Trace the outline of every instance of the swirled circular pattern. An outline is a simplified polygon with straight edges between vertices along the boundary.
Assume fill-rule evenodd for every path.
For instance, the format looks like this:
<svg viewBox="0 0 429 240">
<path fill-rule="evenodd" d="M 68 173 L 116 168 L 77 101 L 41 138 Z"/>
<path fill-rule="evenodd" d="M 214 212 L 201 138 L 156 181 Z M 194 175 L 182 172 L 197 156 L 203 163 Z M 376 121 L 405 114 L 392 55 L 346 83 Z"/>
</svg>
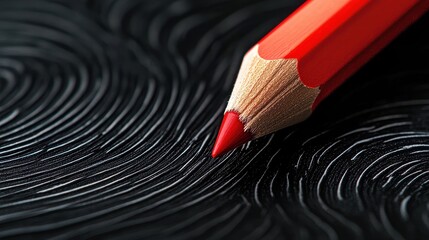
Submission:
<svg viewBox="0 0 429 240">
<path fill-rule="evenodd" d="M 429 233 L 429 39 L 424 33 L 429 25 L 429 16 L 425 17 L 393 43 L 324 103 L 307 122 L 248 144 L 219 159 L 210 159 L 210 149 L 243 55 L 247 49 L 303 1 L 289 0 L 209 0 L 81 0 L 71 1 L 49 0 L 1 0 L 0 5 L 0 238 L 79 239 L 85 238 L 146 239 L 428 239 Z"/>
</svg>

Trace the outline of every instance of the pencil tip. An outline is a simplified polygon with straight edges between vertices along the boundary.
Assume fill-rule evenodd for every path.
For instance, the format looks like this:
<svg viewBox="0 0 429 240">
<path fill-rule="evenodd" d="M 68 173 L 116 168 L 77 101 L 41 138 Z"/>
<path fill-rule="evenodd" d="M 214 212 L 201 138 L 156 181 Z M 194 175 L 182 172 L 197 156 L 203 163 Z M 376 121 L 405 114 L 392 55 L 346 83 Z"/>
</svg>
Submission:
<svg viewBox="0 0 429 240">
<path fill-rule="evenodd" d="M 251 140 L 252 138 L 252 134 L 244 130 L 244 124 L 240 121 L 238 113 L 234 112 L 226 112 L 225 114 L 220 128 L 218 134 L 214 147 L 212 151 L 212 157 L 215 158 L 243 144 Z"/>
</svg>

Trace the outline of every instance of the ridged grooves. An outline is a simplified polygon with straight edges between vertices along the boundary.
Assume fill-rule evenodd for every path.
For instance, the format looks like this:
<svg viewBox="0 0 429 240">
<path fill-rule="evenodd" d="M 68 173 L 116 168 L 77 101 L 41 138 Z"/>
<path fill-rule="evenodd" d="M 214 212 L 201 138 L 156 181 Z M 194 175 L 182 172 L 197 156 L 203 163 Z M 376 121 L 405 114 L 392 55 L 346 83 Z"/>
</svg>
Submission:
<svg viewBox="0 0 429 240">
<path fill-rule="evenodd" d="M 144 1 L 130 0 L 69 1 L 12 0 L 0 2 L 0 238 L 8 237 L 69 239 L 95 237 L 103 238 L 236 239 L 312 239 L 319 235 L 320 239 L 423 238 L 429 236 L 428 182 L 429 131 L 428 62 L 411 59 L 428 55 L 428 38 L 421 34 L 429 24 L 428 16 L 404 35 L 322 105 L 308 121 L 298 126 L 250 143 L 222 158 L 211 160 L 210 150 L 243 55 L 265 33 L 297 6 L 300 2 L 279 0 L 259 1 Z"/>
</svg>

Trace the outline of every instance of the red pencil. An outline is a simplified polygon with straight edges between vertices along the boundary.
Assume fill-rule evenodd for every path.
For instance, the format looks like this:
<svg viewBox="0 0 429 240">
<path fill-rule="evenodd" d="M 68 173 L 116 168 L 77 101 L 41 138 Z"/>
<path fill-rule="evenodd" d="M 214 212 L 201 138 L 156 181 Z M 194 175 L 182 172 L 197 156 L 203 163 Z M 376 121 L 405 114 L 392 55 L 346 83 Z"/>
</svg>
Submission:
<svg viewBox="0 0 429 240">
<path fill-rule="evenodd" d="M 327 1 L 315 0 L 309 0 L 282 22 L 249 51 L 245 56 L 230 99 L 211 156 L 216 157 L 251 140 L 268 134 L 304 120 L 308 117 L 317 105 L 344 81 L 397 36 L 402 31 L 425 13 L 429 8 L 429 0 L 331 0 Z"/>
</svg>

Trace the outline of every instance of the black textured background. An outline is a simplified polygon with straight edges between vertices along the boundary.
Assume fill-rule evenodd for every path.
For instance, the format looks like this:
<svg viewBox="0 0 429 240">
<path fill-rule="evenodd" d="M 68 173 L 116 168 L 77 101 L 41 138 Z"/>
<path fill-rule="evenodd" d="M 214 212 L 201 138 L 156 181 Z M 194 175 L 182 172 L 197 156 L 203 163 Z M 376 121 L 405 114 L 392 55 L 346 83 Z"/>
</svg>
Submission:
<svg viewBox="0 0 429 240">
<path fill-rule="evenodd" d="M 322 104 L 308 121 L 251 143 L 219 159 L 211 159 L 210 150 L 243 55 L 255 42 L 303 1 L 283 0 L 88 0 L 84 1 L 0 0 L 0 238 L 79 239 L 93 238 L 136 239 L 427 239 L 429 235 L 429 38 L 429 15 L 425 17 L 400 37 Z"/>
</svg>

